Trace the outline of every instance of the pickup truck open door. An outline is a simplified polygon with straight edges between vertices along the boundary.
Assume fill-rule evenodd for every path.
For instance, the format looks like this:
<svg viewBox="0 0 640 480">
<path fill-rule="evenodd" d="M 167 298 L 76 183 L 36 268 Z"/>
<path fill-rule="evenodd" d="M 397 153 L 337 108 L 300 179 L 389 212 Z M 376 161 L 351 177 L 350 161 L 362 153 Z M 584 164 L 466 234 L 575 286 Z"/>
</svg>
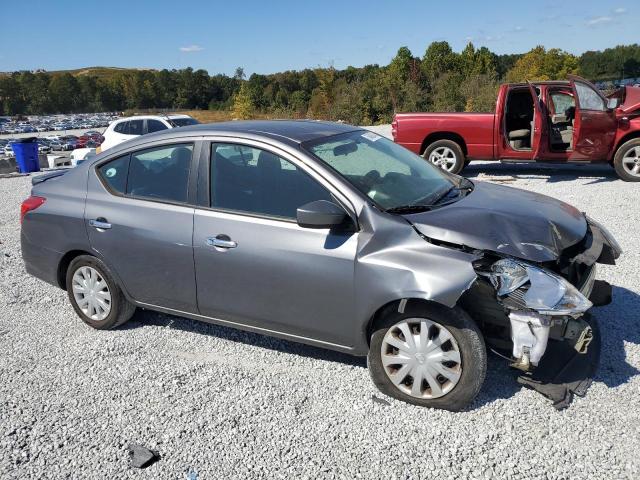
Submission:
<svg viewBox="0 0 640 480">
<path fill-rule="evenodd" d="M 545 160 L 544 156 L 548 151 L 549 139 L 548 132 L 548 128 L 546 116 L 546 111 L 543 105 L 537 90 L 531 82 L 527 82 L 531 93 L 534 107 L 534 116 L 532 124 L 532 135 L 531 140 L 532 160 Z"/>
<path fill-rule="evenodd" d="M 607 159 L 612 148 L 616 136 L 617 122 L 615 109 L 609 108 L 608 101 L 596 87 L 586 80 L 578 76 L 568 75 L 576 101 L 576 108 L 573 126 L 573 147 L 569 159 L 575 161 L 594 161 Z"/>
</svg>

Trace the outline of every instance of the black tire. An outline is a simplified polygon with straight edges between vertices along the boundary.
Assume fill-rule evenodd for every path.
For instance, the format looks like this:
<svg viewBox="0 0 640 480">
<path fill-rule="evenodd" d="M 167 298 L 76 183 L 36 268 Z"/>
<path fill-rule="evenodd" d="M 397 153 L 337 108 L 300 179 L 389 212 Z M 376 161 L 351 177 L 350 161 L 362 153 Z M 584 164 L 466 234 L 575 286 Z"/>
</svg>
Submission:
<svg viewBox="0 0 640 480">
<path fill-rule="evenodd" d="M 371 378 L 380 391 L 389 396 L 409 403 L 421 406 L 456 411 L 462 410 L 470 404 L 479 392 L 485 378 L 487 366 L 487 356 L 482 334 L 470 316 L 460 307 L 450 308 L 437 304 L 416 301 L 407 303 L 403 313 L 398 312 L 397 304 L 383 312 L 372 332 L 367 362 Z M 392 383 L 382 363 L 381 354 L 384 337 L 389 328 L 408 318 L 426 318 L 443 326 L 452 334 L 458 345 L 460 356 L 461 374 L 458 382 L 451 391 L 440 397 L 428 399 L 418 398 L 405 393 Z"/>
<path fill-rule="evenodd" d="M 455 156 L 455 163 L 449 171 L 454 174 L 460 173 L 466 165 L 466 159 L 463 151 L 460 145 L 455 141 L 443 139 L 444 140 L 438 140 L 428 145 L 422 155 L 425 160 L 429 161 L 430 156 L 433 151 L 439 148 L 446 147 L 450 149 Z"/>
<path fill-rule="evenodd" d="M 622 180 L 630 182 L 640 182 L 640 174 L 634 175 L 626 170 L 623 164 L 623 158 L 633 148 L 640 148 L 640 138 L 635 138 L 626 142 L 618 148 L 614 157 L 613 166 L 617 174 Z"/>
<path fill-rule="evenodd" d="M 66 287 L 69 299 L 74 309 L 83 322 L 95 329 L 102 330 L 107 330 L 116 328 L 127 322 L 133 315 L 136 309 L 134 305 L 128 301 L 107 267 L 100 259 L 90 255 L 82 255 L 75 258 L 70 262 L 66 275 Z M 79 306 L 75 298 L 73 291 L 72 279 L 77 270 L 84 266 L 94 268 L 107 284 L 111 298 L 109 314 L 103 320 L 95 320 L 86 315 Z"/>
</svg>

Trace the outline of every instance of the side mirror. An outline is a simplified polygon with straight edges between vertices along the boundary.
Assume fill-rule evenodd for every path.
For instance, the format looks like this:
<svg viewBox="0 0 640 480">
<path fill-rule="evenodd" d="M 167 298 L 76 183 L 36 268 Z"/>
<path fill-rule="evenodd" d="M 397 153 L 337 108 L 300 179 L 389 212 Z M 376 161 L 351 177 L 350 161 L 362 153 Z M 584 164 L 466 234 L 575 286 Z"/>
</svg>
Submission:
<svg viewBox="0 0 640 480">
<path fill-rule="evenodd" d="M 618 107 L 619 105 L 619 98 L 609 98 L 608 101 L 608 105 L 607 105 L 609 109 L 614 109 Z"/>
<path fill-rule="evenodd" d="M 348 216 L 344 209 L 332 202 L 325 200 L 319 200 L 305 204 L 297 209 L 297 222 L 299 226 L 306 228 L 324 229 L 339 226 L 344 224 Z"/>
</svg>

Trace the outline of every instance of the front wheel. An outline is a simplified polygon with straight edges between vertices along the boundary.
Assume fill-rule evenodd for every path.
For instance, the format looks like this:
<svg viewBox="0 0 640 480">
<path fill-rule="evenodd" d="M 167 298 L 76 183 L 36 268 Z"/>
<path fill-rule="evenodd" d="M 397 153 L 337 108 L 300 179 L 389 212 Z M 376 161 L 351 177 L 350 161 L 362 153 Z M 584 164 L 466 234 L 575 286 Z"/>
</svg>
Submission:
<svg viewBox="0 0 640 480">
<path fill-rule="evenodd" d="M 401 313 L 396 311 L 388 312 L 374 330 L 371 339 L 368 361 L 369 370 L 373 381 L 382 392 L 392 397 L 415 405 L 457 411 L 464 409 L 477 395 L 484 381 L 487 365 L 486 351 L 480 331 L 471 318 L 459 306 L 451 309 L 439 305 L 416 303 Z"/>
<path fill-rule="evenodd" d="M 633 139 L 624 143 L 617 151 L 614 158 L 613 165 L 619 177 L 625 181 L 636 182 L 640 181 L 640 139 Z"/>
<path fill-rule="evenodd" d="M 434 165 L 453 174 L 459 174 L 465 166 L 465 156 L 459 144 L 451 140 L 439 140 L 427 146 L 422 156 L 428 161 Z"/>
</svg>

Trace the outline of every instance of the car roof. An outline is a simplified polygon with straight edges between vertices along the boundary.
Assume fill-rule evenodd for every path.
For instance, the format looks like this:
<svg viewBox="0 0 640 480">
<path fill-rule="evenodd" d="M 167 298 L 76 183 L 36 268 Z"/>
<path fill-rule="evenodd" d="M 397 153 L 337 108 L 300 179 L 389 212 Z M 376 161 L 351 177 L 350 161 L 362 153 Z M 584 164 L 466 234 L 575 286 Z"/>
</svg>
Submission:
<svg viewBox="0 0 640 480">
<path fill-rule="evenodd" d="M 243 133 L 266 136 L 298 144 L 308 141 L 353 131 L 360 130 L 362 128 L 350 125 L 332 122 L 309 120 L 253 120 L 249 121 L 235 121 L 204 124 L 182 127 L 178 131 L 185 133 L 194 133 L 204 135 L 211 134 L 215 135 L 225 133 L 234 134 Z M 159 132 L 160 135 L 164 134 L 169 135 L 176 132 L 167 131 Z"/>
<path fill-rule="evenodd" d="M 532 81 L 531 84 L 535 86 L 539 86 L 543 85 L 550 86 L 569 86 L 570 82 L 566 80 L 551 80 L 547 81 Z M 508 84 L 511 86 L 527 86 L 530 84 L 523 82 L 519 83 L 514 83 Z"/>
</svg>

